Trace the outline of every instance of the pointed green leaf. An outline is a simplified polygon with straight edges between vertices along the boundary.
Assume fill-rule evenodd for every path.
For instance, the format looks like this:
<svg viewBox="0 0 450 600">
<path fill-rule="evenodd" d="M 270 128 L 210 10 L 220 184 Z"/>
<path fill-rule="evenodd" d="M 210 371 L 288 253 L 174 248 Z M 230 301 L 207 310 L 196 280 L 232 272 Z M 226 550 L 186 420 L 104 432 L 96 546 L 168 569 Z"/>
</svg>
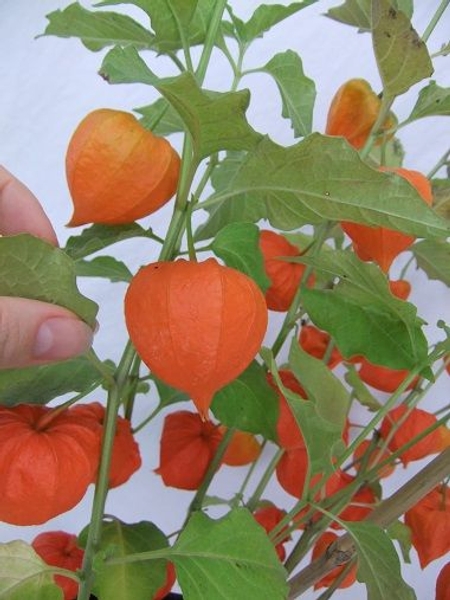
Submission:
<svg viewBox="0 0 450 600">
<path fill-rule="evenodd" d="M 428 85 L 420 91 L 415 105 L 410 115 L 407 120 L 408 122 L 429 116 L 450 116 L 450 88 L 443 88 L 437 85 L 435 81 L 430 81 Z"/>
<path fill-rule="evenodd" d="M 101 384 L 103 380 L 102 375 L 85 356 L 83 356 L 53 364 L 19 369 L 8 369 L 0 370 L 0 405 L 11 406 L 25 402 L 35 404 L 45 404 L 66 393 L 82 393 L 93 389 Z M 109 369 L 109 363 L 105 363 L 105 369 Z"/>
<path fill-rule="evenodd" d="M 110 256 L 101 256 L 88 261 L 84 260 L 80 260 L 75 263 L 75 268 L 77 276 L 106 278 L 113 282 L 128 282 L 132 279 L 132 274 L 126 265 L 122 262 Z"/>
<path fill-rule="evenodd" d="M 203 42 L 207 33 L 212 11 L 215 3 L 207 0 L 105 0 L 96 6 L 104 6 L 120 4 L 134 4 L 143 10 L 150 17 L 152 28 L 155 34 L 153 47 L 157 52 L 162 53 L 181 49 L 183 45 L 180 32 L 182 28 L 184 37 L 192 47 Z"/>
<path fill-rule="evenodd" d="M 414 591 L 402 580 L 400 562 L 396 550 L 389 536 L 380 528 L 373 523 L 365 522 L 346 522 L 346 528 L 354 540 L 358 559 L 358 567 L 357 576 L 359 581 L 365 583 L 368 595 L 368 600 L 408 600 L 412 600 L 416 598 Z"/>
<path fill-rule="evenodd" d="M 159 399 L 159 408 L 165 407 L 172 404 L 180 402 L 190 401 L 190 397 L 189 395 L 174 388 L 168 385 L 154 376 L 152 374 L 152 378 L 155 383 L 156 387 L 158 391 Z"/>
<path fill-rule="evenodd" d="M 287 593 L 286 574 L 267 535 L 247 510 L 242 508 L 232 510 L 223 518 L 214 521 L 199 511 L 193 514 L 173 547 L 171 558 L 175 564 L 179 584 L 185 600 L 248 600 L 252 598 L 276 600 L 285 600 Z"/>
<path fill-rule="evenodd" d="M 128 524 L 116 519 L 103 523 L 101 540 L 95 565 L 96 575 L 92 592 L 101 599 L 106 598 L 110 600 L 149 600 L 164 583 L 166 579 L 166 560 L 162 559 L 108 564 L 108 559 L 116 559 L 125 558 L 129 555 L 167 548 L 168 544 L 166 536 L 152 523 L 143 521 L 138 523 Z M 87 528 L 80 535 L 79 539 L 82 546 L 86 544 Z"/>
<path fill-rule="evenodd" d="M 401 550 L 403 559 L 404 562 L 410 564 L 411 562 L 410 553 L 412 548 L 411 533 L 411 529 L 401 521 L 395 521 L 387 528 L 387 532 L 389 536 L 393 541 L 397 541 Z"/>
<path fill-rule="evenodd" d="M 275 4 L 271 5 L 263 4 L 257 7 L 250 19 L 239 28 L 239 34 L 240 38 L 243 42 L 248 43 L 261 36 L 275 25 L 306 7 L 316 2 L 316 0 L 304 0 L 301 2 L 291 2 L 287 7 L 280 4 Z"/>
<path fill-rule="evenodd" d="M 304 262 L 328 274 L 331 278 L 338 277 L 340 282 L 331 290 L 305 289 L 301 292 L 303 305 L 312 321 L 320 328 L 330 333 L 343 355 L 347 358 L 363 354 L 372 363 L 396 369 L 411 369 L 421 364 L 426 359 L 428 348 L 427 341 L 422 330 L 423 322 L 417 315 L 417 310 L 414 305 L 394 297 L 390 292 L 386 276 L 377 266 L 360 261 L 353 253 L 345 251 L 326 252 L 316 259 L 304 257 Z"/>
<path fill-rule="evenodd" d="M 0 238 L 0 296 L 14 296 L 32 299 L 59 305 L 71 310 L 90 325 L 94 326 L 98 305 L 82 295 L 76 286 L 75 269 L 73 261 L 61 250 L 42 240 L 27 234 L 21 234 L 14 236 Z"/>
<path fill-rule="evenodd" d="M 262 354 L 268 367 L 287 402 L 302 433 L 306 445 L 311 473 L 326 473 L 332 470 L 332 461 L 343 449 L 341 438 L 341 427 L 329 420 L 324 418 L 319 414 L 314 400 L 306 400 L 284 386 L 279 376 L 273 355 L 269 352 L 263 349 Z M 289 361 L 290 367 L 296 376 L 301 378 L 302 374 L 294 345 L 299 346 L 295 339 L 291 346 Z"/>
<path fill-rule="evenodd" d="M 80 234 L 70 237 L 66 243 L 65 252 L 74 260 L 84 258 L 120 241 L 137 237 L 151 237 L 151 231 L 149 232 L 136 223 L 115 226 L 101 225 L 96 224 L 82 230 Z"/>
<path fill-rule="evenodd" d="M 5 544 L 0 544 L 0 600 L 22 600 L 26 599 L 41 600 L 63 600 L 63 594 L 60 588 L 54 583 L 52 570 L 35 552 L 31 546 L 20 540 L 16 540 Z"/>
<path fill-rule="evenodd" d="M 276 427 L 279 412 L 277 395 L 267 381 L 265 370 L 254 360 L 247 369 L 235 380 L 223 388 L 215 394 L 211 408 L 214 415 L 219 421 L 228 427 L 263 435 L 265 439 L 277 440 Z"/>
<path fill-rule="evenodd" d="M 230 210 L 225 206 L 234 200 L 247 206 L 254 205 L 252 209 L 261 218 L 267 218 L 274 227 L 284 230 L 291 230 L 307 223 L 318 224 L 325 220 L 340 221 L 346 220 L 374 226 L 382 226 L 402 231 L 420 237 L 444 237 L 450 234 L 450 224 L 435 214 L 421 198 L 416 190 L 404 179 L 397 175 L 372 169 L 360 159 L 359 154 L 343 139 L 314 133 L 301 142 L 286 148 L 278 145 L 266 138 L 242 160 L 234 175 L 229 178 L 227 186 L 198 206 L 211 211 L 215 206 L 215 218 L 220 208 L 216 205 L 224 203 L 224 211 Z"/>
<path fill-rule="evenodd" d="M 441 216 L 450 222 L 450 178 L 445 179 L 432 179 L 433 205 L 435 210 L 437 214 Z"/>
<path fill-rule="evenodd" d="M 305 76 L 301 59 L 293 50 L 288 50 L 275 56 L 260 70 L 268 73 L 274 78 L 280 93 L 282 101 L 282 117 L 290 119 L 295 137 L 305 136 L 311 133 L 313 112 L 315 97 L 315 85 L 313 80 Z"/>
<path fill-rule="evenodd" d="M 342 5 L 329 9 L 325 15 L 337 21 L 356 27 L 361 30 L 366 31 L 371 31 L 371 4 L 372 0 L 346 0 Z M 392 0 L 392 6 L 402 11 L 411 19 L 413 12 L 413 0 Z"/>
<path fill-rule="evenodd" d="M 226 226 L 219 231 L 212 243 L 212 249 L 214 253 L 224 261 L 227 266 L 234 268 L 248 275 L 255 280 L 264 293 L 270 285 L 270 281 L 265 272 L 263 256 L 259 248 L 259 244 L 260 230 L 255 224 L 242 222 L 244 223 L 232 223 Z"/>
<path fill-rule="evenodd" d="M 153 41 L 153 35 L 129 16 L 113 12 L 100 11 L 96 12 L 88 11 L 78 3 L 74 3 L 61 10 L 57 10 L 47 15 L 48 23 L 43 35 L 52 35 L 64 38 L 77 37 L 91 50 L 96 51 L 108 46 L 117 45 L 126 46 L 131 44 L 135 47 L 142 48 L 151 48 Z"/>
<path fill-rule="evenodd" d="M 350 385 L 352 394 L 361 405 L 366 407 L 369 411 L 375 412 L 379 410 L 382 406 L 380 402 L 372 395 L 360 378 L 355 368 L 351 365 L 344 377 L 346 382 Z"/>
<path fill-rule="evenodd" d="M 103 62 L 100 72 L 112 83 L 140 82 L 149 84 L 157 88 L 178 113 L 185 124 L 191 135 L 197 158 L 201 159 L 221 150 L 248 150 L 254 147 L 262 136 L 251 128 L 244 115 L 248 107 L 250 95 L 248 90 L 223 93 L 204 90 L 199 87 L 193 75 L 187 72 L 177 77 L 166 79 L 158 79 L 148 68 L 135 49 L 116 47 L 108 53 Z"/>
<path fill-rule="evenodd" d="M 253 201 L 251 198 L 237 197 L 228 199 L 224 202 L 214 204 L 210 207 L 205 207 L 209 214 L 208 220 L 203 224 L 199 226 L 195 233 L 195 240 L 205 240 L 213 237 L 225 226 L 230 223 L 245 222 L 256 223 L 261 217 L 261 208 L 259 203 Z M 241 166 L 245 156 L 245 153 L 229 153 L 215 168 L 212 175 L 211 180 L 213 187 L 218 193 L 228 188 L 230 179 L 234 178 L 237 172 Z"/>
<path fill-rule="evenodd" d="M 450 242 L 446 240 L 421 240 L 413 245 L 411 249 L 417 262 L 418 267 L 425 271 L 429 279 L 439 280 L 450 287 Z"/>
<path fill-rule="evenodd" d="M 372 7 L 372 36 L 374 50 L 383 85 L 385 95 L 392 98 L 404 93 L 414 84 L 430 76 L 433 72 L 433 66 L 426 46 L 412 26 L 409 18 L 401 11 L 394 8 L 389 0 L 373 0 Z"/>
<path fill-rule="evenodd" d="M 350 406 L 350 400 L 349 393 L 341 382 L 322 361 L 317 359 L 304 351 L 295 338 L 290 346 L 289 363 L 294 373 L 307 393 L 309 400 L 314 402 L 317 413 L 321 418 L 336 426 L 339 433 L 343 432 Z"/>
<path fill-rule="evenodd" d="M 151 131 L 156 135 L 166 137 L 174 133 L 183 132 L 184 128 L 183 122 L 178 114 L 165 98 L 158 98 L 153 104 L 135 109 L 135 111 L 141 115 L 140 124 Z"/>
</svg>

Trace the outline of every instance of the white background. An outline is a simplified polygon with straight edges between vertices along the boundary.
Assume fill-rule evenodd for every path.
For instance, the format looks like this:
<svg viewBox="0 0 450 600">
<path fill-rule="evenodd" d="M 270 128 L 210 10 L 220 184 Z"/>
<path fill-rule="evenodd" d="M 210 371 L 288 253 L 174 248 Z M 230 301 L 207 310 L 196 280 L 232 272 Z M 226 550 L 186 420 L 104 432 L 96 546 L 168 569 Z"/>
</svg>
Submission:
<svg viewBox="0 0 450 600">
<path fill-rule="evenodd" d="M 91 53 L 77 41 L 47 37 L 35 39 L 46 27 L 45 15 L 69 4 L 61 0 L 0 0 L 0 162 L 25 182 L 41 201 L 52 221 L 62 245 L 71 233 L 65 226 L 71 215 L 71 205 L 64 174 L 64 155 L 70 135 L 80 120 L 92 109 L 106 107 L 128 110 L 148 104 L 156 97 L 153 90 L 143 85 L 110 86 L 97 75 L 104 52 Z M 376 91 L 381 88 L 369 37 L 323 16 L 330 7 L 338 5 L 339 1 L 320 0 L 283 23 L 256 43 L 248 53 L 245 68 L 264 65 L 275 53 L 290 49 L 297 51 L 302 58 L 305 74 L 316 81 L 317 97 L 314 118 L 314 130 L 323 131 L 328 106 L 335 91 L 347 79 L 359 76 L 368 80 Z M 166 489 L 151 471 L 158 466 L 158 442 L 161 423 L 161 419 L 139 436 L 144 465 L 128 484 L 111 492 L 106 510 L 129 522 L 152 520 L 168 535 L 181 524 L 191 493 Z M 119 358 L 125 338 L 122 314 L 122 298 L 126 286 L 93 279 L 80 283 L 81 290 L 100 304 L 100 328 L 95 341 L 95 349 L 101 358 Z M 400 136 L 407 154 L 405 166 L 427 173 L 448 148 L 450 128 L 447 118 L 428 118 L 401 130 Z M 280 100 L 274 84 L 267 75 L 251 75 L 242 82 L 252 90 L 252 100 L 248 115 L 253 126 L 284 145 L 294 143 L 288 123 L 280 118 Z M 419 306 L 419 313 L 429 324 L 427 330 L 430 340 L 437 339 L 436 320 L 448 316 L 449 292 L 439 283 L 428 284 L 419 271 L 412 271 L 412 301 Z M 87 523 L 92 495 L 91 489 L 84 500 L 73 510 L 40 527 L 0 526 L 0 542 L 18 538 L 30 540 L 40 531 L 59 528 L 76 533 Z M 443 561 L 436 561 L 422 572 L 412 551 L 412 564 L 404 567 L 405 578 L 415 590 L 419 600 L 429 600 L 434 595 L 434 581 Z M 117 254 L 132 270 L 156 258 L 158 248 L 150 242 L 122 242 Z M 206 84 L 210 89 L 226 89 L 230 79 L 229 68 L 217 54 L 213 71 L 208 76 Z M 422 0 L 417 5 L 413 22 L 420 35 L 439 4 L 438 0 Z M 229 495 L 242 475 L 240 470 L 222 469 L 215 492 Z M 429 41 L 430 51 L 436 51 L 448 40 L 450 29 L 449 9 Z M 434 79 L 444 88 L 450 85 L 450 59 L 436 58 Z M 449 379 L 440 383 L 427 403 L 431 410 L 449 402 Z M 401 120 L 410 113 L 419 85 L 397 101 L 393 108 Z M 172 203 L 147 220 L 163 236 Z M 231 3 L 238 17 L 247 19 L 259 3 L 254 0 Z M 292 499 L 273 485 L 266 495 L 285 508 L 292 506 Z M 336 598 L 361 599 L 366 596 L 363 586 L 356 585 L 349 590 L 337 593 Z M 139 400 L 137 421 L 152 410 L 156 399 L 150 397 Z M 386 483 L 386 495 L 396 488 L 406 474 L 401 474 Z M 165 62 L 156 60 L 151 67 L 164 74 Z M 142 12 L 128 7 L 130 14 L 142 20 Z M 396 262 L 392 274 L 398 275 L 401 263 Z M 305 598 L 313 598 L 318 595 L 310 593 Z M 102 399 L 100 392 L 93 399 Z"/>
</svg>

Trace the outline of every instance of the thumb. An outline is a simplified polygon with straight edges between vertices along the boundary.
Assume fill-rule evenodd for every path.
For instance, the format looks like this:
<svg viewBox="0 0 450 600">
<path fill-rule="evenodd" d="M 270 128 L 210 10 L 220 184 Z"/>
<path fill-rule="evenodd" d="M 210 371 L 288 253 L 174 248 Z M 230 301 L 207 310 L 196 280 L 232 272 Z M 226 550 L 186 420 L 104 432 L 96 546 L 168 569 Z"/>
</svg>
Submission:
<svg viewBox="0 0 450 600">
<path fill-rule="evenodd" d="M 8 297 L 0 297 L 0 368 L 14 368 L 30 366 L 71 358 L 83 353 L 88 350 L 92 342 L 93 332 L 91 328 L 70 311 L 61 307 L 36 300 Z"/>
</svg>

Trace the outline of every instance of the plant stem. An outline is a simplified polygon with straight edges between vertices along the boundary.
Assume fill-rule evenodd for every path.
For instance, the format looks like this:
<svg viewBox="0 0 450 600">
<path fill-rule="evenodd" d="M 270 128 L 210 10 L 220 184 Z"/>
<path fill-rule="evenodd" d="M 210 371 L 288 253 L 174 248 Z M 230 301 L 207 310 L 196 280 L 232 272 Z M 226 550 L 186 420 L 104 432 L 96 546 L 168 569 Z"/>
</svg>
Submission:
<svg viewBox="0 0 450 600">
<path fill-rule="evenodd" d="M 373 523 L 384 529 L 410 509 L 445 478 L 450 472 L 450 448 L 449 447 L 387 499 L 382 502 L 365 520 Z M 302 571 L 289 580 L 290 590 L 288 599 L 293 600 L 298 597 L 338 565 L 343 564 L 342 557 L 345 553 L 347 563 L 356 555 L 353 540 L 349 534 L 345 534 L 334 543 L 329 551 L 303 569 Z"/>
<path fill-rule="evenodd" d="M 387 95 L 383 94 L 379 113 L 368 138 L 365 145 L 360 152 L 360 156 L 362 160 L 365 160 L 369 154 L 372 148 L 376 138 L 378 134 L 389 114 L 392 105 L 396 97 L 385 96 Z"/>
<path fill-rule="evenodd" d="M 432 179 L 434 176 L 440 169 L 442 167 L 449 163 L 450 159 L 450 149 L 445 152 L 445 153 L 437 163 L 430 171 L 427 175 L 427 179 Z"/>
<path fill-rule="evenodd" d="M 278 463 L 282 457 L 284 453 L 284 449 L 279 448 L 272 458 L 266 470 L 256 488 L 253 494 L 249 500 L 246 504 L 247 507 L 250 512 L 254 512 L 262 495 L 274 472 Z"/>
<path fill-rule="evenodd" d="M 115 384 L 109 389 L 104 427 L 100 463 L 96 483 L 89 530 L 84 555 L 82 569 L 82 578 L 79 590 L 78 600 L 89 600 L 91 590 L 94 577 L 93 563 L 94 555 L 100 543 L 104 511 L 109 484 L 109 471 L 116 427 L 117 416 L 121 401 L 123 390 L 127 383 L 128 375 L 135 356 L 135 352 L 131 342 L 128 342 L 115 375 Z"/>
<path fill-rule="evenodd" d="M 208 26 L 206 39 L 204 43 L 203 51 L 196 71 L 196 77 L 199 84 L 203 82 L 209 62 L 213 48 L 216 42 L 217 35 L 225 8 L 227 4 L 227 0 L 216 0 L 215 2 L 214 11 Z"/>
<path fill-rule="evenodd" d="M 204 498 L 212 480 L 221 463 L 226 450 L 235 432 L 234 428 L 228 428 L 222 438 L 200 486 L 197 491 L 190 505 L 186 522 L 192 513 L 201 509 Z"/>
<path fill-rule="evenodd" d="M 430 22 L 422 36 L 422 41 L 427 42 L 430 36 L 440 19 L 450 2 L 450 0 L 442 0 L 440 5 L 433 16 Z"/>
</svg>

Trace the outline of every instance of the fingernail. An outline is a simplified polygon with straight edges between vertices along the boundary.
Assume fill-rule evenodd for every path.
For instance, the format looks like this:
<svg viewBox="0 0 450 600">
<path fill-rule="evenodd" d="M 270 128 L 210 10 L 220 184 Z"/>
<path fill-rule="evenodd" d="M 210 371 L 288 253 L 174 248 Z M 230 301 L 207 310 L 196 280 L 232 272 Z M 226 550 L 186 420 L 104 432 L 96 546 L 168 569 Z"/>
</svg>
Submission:
<svg viewBox="0 0 450 600">
<path fill-rule="evenodd" d="M 42 360 L 62 360 L 77 356 L 88 350 L 92 344 L 93 332 L 91 328 L 81 320 L 61 317 L 54 317 L 43 322 L 39 328 L 36 335 L 33 354 L 35 358 Z"/>
</svg>

